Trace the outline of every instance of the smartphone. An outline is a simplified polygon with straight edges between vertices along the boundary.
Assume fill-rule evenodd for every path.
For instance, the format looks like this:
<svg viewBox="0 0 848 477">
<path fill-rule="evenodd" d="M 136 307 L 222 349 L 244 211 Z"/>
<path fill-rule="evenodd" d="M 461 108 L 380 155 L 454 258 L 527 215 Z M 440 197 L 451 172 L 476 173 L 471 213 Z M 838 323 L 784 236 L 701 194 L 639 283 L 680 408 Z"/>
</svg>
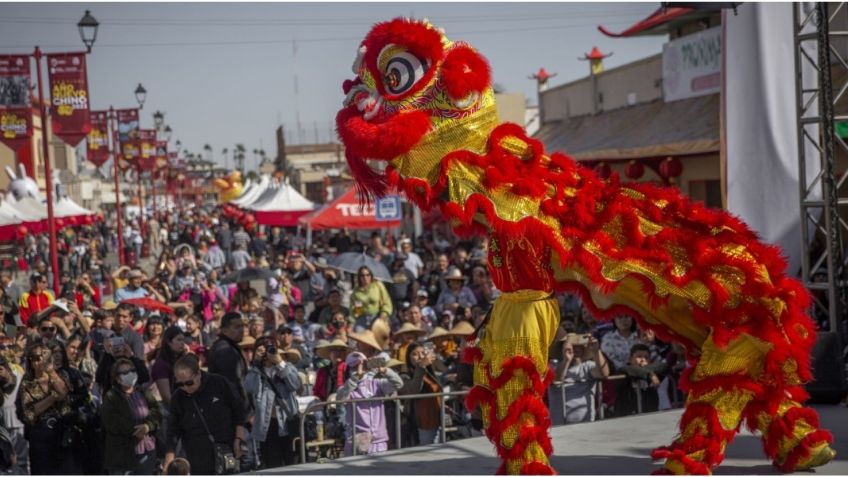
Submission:
<svg viewBox="0 0 848 477">
<path fill-rule="evenodd" d="M 366 369 L 369 370 L 385 367 L 387 363 L 384 357 L 380 356 L 375 357 L 371 358 L 366 361 Z"/>
<path fill-rule="evenodd" d="M 423 346 L 428 352 L 429 353 L 433 354 L 435 350 L 435 346 L 433 342 L 425 342 Z"/>
<path fill-rule="evenodd" d="M 121 336 L 118 336 L 110 338 L 110 343 L 113 350 L 117 348 L 123 347 L 125 344 L 125 339 Z"/>
</svg>

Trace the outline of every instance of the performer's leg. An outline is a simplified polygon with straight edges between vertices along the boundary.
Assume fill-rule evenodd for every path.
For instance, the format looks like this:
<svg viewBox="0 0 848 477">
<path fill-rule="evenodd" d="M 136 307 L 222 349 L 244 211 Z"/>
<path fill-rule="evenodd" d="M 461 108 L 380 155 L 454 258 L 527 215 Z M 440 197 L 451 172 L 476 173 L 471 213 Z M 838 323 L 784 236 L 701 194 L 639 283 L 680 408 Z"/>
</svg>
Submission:
<svg viewBox="0 0 848 477">
<path fill-rule="evenodd" d="M 545 293 L 534 291 L 521 291 L 502 295 L 496 302 L 490 320 L 485 329 L 478 348 L 471 348 L 475 363 L 474 377 L 475 385 L 466 401 L 470 409 L 480 405 L 486 434 L 494 444 L 503 462 L 498 473 L 521 474 L 551 474 L 555 473 L 548 463 L 548 457 L 552 451 L 549 433 L 551 422 L 543 397 L 552 377 L 547 364 L 547 350 L 558 326 L 559 316 L 557 302 Z"/>
<path fill-rule="evenodd" d="M 815 410 L 803 406 L 798 402 L 786 397 L 786 392 L 772 392 L 765 395 L 768 399 L 751 404 L 750 408 L 747 412 L 749 416 L 748 423 L 750 428 L 757 428 L 762 434 L 766 454 L 782 472 L 791 472 L 808 469 L 826 464 L 834 458 L 836 453 L 829 445 L 832 441 L 832 434 L 819 428 L 819 416 Z M 803 394 L 803 390 L 796 390 Z"/>
<path fill-rule="evenodd" d="M 709 336 L 702 347 L 700 360 L 690 375 L 681 380 L 689 395 L 680 424 L 680 434 L 670 446 L 657 449 L 651 454 L 654 459 L 667 459 L 662 473 L 706 475 L 723 460 L 726 447 L 736 434 L 748 403 L 762 392 L 762 387 L 756 383 L 753 377 L 761 374 L 763 357 L 770 345 L 744 335 L 729 343 L 725 350 L 718 350 Z"/>
</svg>

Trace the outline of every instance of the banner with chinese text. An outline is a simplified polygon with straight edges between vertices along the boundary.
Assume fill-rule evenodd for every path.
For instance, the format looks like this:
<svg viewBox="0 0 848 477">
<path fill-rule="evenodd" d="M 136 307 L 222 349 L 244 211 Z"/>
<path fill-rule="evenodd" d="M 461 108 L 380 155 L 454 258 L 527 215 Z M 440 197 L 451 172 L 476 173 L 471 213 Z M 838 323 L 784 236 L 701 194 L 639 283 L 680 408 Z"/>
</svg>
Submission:
<svg viewBox="0 0 848 477">
<path fill-rule="evenodd" d="M 121 143 L 137 139 L 139 127 L 139 114 L 138 109 L 134 108 L 129 109 L 122 109 L 116 110 L 118 129 L 118 138 Z"/>
<path fill-rule="evenodd" d="M 139 138 L 138 140 L 140 156 L 140 161 L 139 165 L 142 171 L 148 171 L 152 170 L 155 163 L 156 153 L 156 131 L 152 129 L 143 129 L 139 131 Z"/>
<path fill-rule="evenodd" d="M 91 130 L 87 137 L 87 160 L 100 167 L 109 159 L 108 124 L 108 111 L 91 111 Z"/>
<path fill-rule="evenodd" d="M 32 111 L 30 99 L 30 61 L 27 55 L 0 55 L 0 141 L 15 151 L 28 144 L 32 133 Z"/>
<path fill-rule="evenodd" d="M 87 135 L 91 129 L 89 96 L 88 92 L 85 53 L 47 54 L 49 84 L 51 93 L 51 120 L 53 133 L 75 148 Z"/>
</svg>

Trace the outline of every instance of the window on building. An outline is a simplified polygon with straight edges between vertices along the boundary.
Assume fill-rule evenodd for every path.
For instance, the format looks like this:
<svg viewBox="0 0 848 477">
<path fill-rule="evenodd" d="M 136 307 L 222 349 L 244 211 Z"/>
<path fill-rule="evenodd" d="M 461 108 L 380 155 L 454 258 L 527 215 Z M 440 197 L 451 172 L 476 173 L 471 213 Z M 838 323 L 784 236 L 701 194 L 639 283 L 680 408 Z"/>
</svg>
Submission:
<svg viewBox="0 0 848 477">
<path fill-rule="evenodd" d="M 689 195 L 692 200 L 700 201 L 709 207 L 718 208 L 722 208 L 721 187 L 720 180 L 696 180 L 692 181 L 689 181 Z"/>
</svg>

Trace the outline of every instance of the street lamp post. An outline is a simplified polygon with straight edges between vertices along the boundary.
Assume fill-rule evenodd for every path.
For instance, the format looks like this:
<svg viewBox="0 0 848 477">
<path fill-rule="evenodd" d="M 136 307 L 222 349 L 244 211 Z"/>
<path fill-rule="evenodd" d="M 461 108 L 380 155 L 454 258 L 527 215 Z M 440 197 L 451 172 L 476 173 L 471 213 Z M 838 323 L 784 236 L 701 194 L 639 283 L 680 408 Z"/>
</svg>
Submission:
<svg viewBox="0 0 848 477">
<path fill-rule="evenodd" d="M 50 162 L 46 103 L 43 84 L 42 71 L 42 51 L 37 45 L 32 55 L 36 62 L 36 67 L 39 110 L 41 118 L 41 138 L 44 163 L 47 209 L 47 213 L 51 268 L 53 273 L 53 283 L 54 293 L 58 294 L 60 290 L 60 272 L 58 264 L 58 258 L 56 228 L 53 199 L 53 193 L 52 168 Z M 95 41 L 99 23 L 86 11 L 84 17 L 77 23 L 81 39 L 85 45 L 89 54 Z"/>
<path fill-rule="evenodd" d="M 119 263 L 122 267 L 125 263 L 125 259 L 123 237 L 122 214 L 120 199 L 119 166 L 119 155 L 117 150 L 118 146 L 116 142 L 113 128 L 117 120 L 114 109 L 111 105 L 109 111 L 109 135 L 112 142 L 112 150 L 111 148 L 114 170 L 115 194 L 116 206 L 117 230 Z"/>
<path fill-rule="evenodd" d="M 145 233 L 144 228 L 145 219 L 144 221 L 144 209 L 143 190 L 141 176 L 141 151 L 139 151 L 139 156 L 136 161 L 137 183 L 139 206 L 139 232 L 143 237 Z M 147 91 L 140 82 L 135 91 L 135 96 L 139 106 L 139 110 L 142 110 L 146 99 Z"/>
</svg>

